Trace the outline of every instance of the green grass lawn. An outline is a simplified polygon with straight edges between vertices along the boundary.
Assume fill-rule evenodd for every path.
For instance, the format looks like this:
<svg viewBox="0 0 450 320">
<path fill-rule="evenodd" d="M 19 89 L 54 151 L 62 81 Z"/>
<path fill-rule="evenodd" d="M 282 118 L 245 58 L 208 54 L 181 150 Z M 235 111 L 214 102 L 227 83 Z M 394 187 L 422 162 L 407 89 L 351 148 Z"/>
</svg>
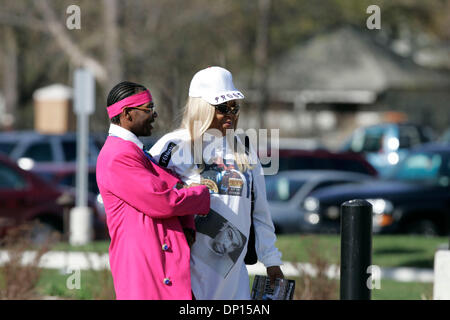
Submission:
<svg viewBox="0 0 450 320">
<path fill-rule="evenodd" d="M 404 267 L 433 268 L 434 255 L 437 248 L 441 245 L 448 245 L 449 241 L 448 237 L 399 236 L 385 235 L 374 235 L 372 242 L 372 264 L 384 267 Z M 308 262 L 311 252 L 317 252 L 331 263 L 338 264 L 340 259 L 340 239 L 339 235 L 278 235 L 276 245 L 282 253 L 282 260 L 289 261 Z M 109 241 L 97 241 L 84 246 L 71 246 L 66 243 L 59 243 L 54 246 L 53 250 L 93 252 L 108 253 Z"/>
<path fill-rule="evenodd" d="M 380 283 L 380 288 L 371 290 L 371 300 L 432 300 L 433 294 L 433 283 L 408 282 L 408 283 L 382 279 Z M 340 291 L 339 280 L 330 280 L 324 283 L 333 287 L 333 291 L 330 295 L 329 299 L 338 301 L 340 296 L 339 289 Z M 296 281 L 296 289 L 295 291 L 294 300 L 300 300 L 299 296 L 302 291 L 305 290 L 304 286 L 304 282 L 302 278 L 295 277 L 293 278 L 289 278 Z M 254 276 L 250 276 L 250 289 L 252 286 Z"/>
<path fill-rule="evenodd" d="M 432 300 L 433 294 L 433 283 L 408 282 L 408 283 L 389 280 L 381 280 L 380 289 L 376 289 L 372 290 L 371 295 L 372 300 L 421 300 L 425 299 L 428 300 Z"/>
<path fill-rule="evenodd" d="M 375 235 L 373 239 L 372 264 L 382 267 L 406 267 L 433 268 L 434 255 L 438 246 L 448 244 L 448 237 L 431 238 L 416 236 L 387 236 Z M 67 281 L 71 275 L 54 270 L 44 270 L 37 286 L 38 291 L 41 295 L 56 296 L 68 299 L 114 299 L 114 291 L 110 271 L 81 271 L 80 289 L 68 289 L 66 285 Z M 340 239 L 338 235 L 279 235 L 276 244 L 283 255 L 282 260 L 287 261 L 308 262 L 313 263 L 319 259 L 324 260 L 329 264 L 339 264 L 340 256 Z M 381 279 L 381 289 L 373 289 L 372 294 L 372 300 L 416 300 L 432 298 L 433 284 L 415 282 L 405 283 Z M 85 246 L 72 247 L 66 243 L 57 243 L 52 250 L 95 252 L 108 253 L 109 241 L 98 241 Z M 312 288 L 320 288 L 312 297 L 317 296 L 322 288 L 328 292 L 326 296 L 331 299 L 339 299 L 339 281 L 326 279 L 308 279 L 313 282 Z M 295 278 L 297 285 L 296 295 L 298 299 L 307 286 L 304 278 Z M 250 279 L 250 287 L 253 280 L 253 275 Z"/>
<path fill-rule="evenodd" d="M 386 235 L 374 235 L 372 242 L 372 264 L 384 267 L 404 267 L 433 268 L 434 255 L 437 249 L 440 245 L 448 245 L 449 237 L 398 236 Z M 311 252 L 316 252 L 327 259 L 331 263 L 338 264 L 340 259 L 340 235 L 279 235 L 276 245 L 283 254 L 282 259 L 285 261 L 291 261 L 308 262 Z"/>
<path fill-rule="evenodd" d="M 43 270 L 41 277 L 37 285 L 37 290 L 40 295 L 45 296 L 53 296 L 66 299 L 85 300 L 108 300 L 115 299 L 114 289 L 111 274 L 109 270 L 96 271 L 86 270 L 81 270 L 79 274 L 79 288 L 73 285 L 75 284 L 71 277 L 74 274 L 66 274 L 57 270 Z M 68 285 L 68 281 L 72 286 Z"/>
<path fill-rule="evenodd" d="M 107 271 L 81 271 L 80 276 L 80 289 L 67 289 L 67 282 L 70 278 L 71 274 L 66 274 L 53 270 L 44 270 L 37 286 L 38 292 L 43 296 L 57 296 L 65 299 L 88 300 L 97 299 L 101 300 L 106 299 L 113 299 L 115 298 L 111 274 Z M 380 289 L 375 289 L 371 291 L 371 300 L 413 300 L 432 299 L 433 287 L 433 283 L 424 283 L 414 282 L 406 283 L 387 280 L 381 280 Z M 330 280 L 324 285 L 332 285 L 333 289 L 330 299 L 339 300 L 339 280 Z M 304 282 L 302 278 L 291 278 L 296 280 L 296 294 L 293 299 L 299 300 L 299 293 L 304 290 Z M 250 289 L 254 277 L 250 275 Z"/>
</svg>

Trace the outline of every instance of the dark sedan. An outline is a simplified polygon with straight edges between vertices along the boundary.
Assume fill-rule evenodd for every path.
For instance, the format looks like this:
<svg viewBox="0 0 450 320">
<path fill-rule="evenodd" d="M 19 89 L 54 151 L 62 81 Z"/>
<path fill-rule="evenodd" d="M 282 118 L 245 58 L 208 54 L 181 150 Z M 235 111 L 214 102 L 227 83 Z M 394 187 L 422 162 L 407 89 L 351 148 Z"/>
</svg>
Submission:
<svg viewBox="0 0 450 320">
<path fill-rule="evenodd" d="M 273 222 L 277 233 L 293 233 L 298 232 L 307 233 L 314 229 L 314 224 L 317 218 L 315 214 L 305 214 L 305 207 L 310 208 L 316 204 L 310 201 L 309 196 L 314 191 L 328 186 L 359 182 L 374 179 L 372 176 L 354 172 L 331 170 L 287 170 L 272 176 L 266 176 L 266 183 L 267 197 Z"/>
<path fill-rule="evenodd" d="M 351 184 L 337 187 L 327 187 L 312 193 L 309 200 L 317 205 L 305 209 L 318 215 L 314 228 L 318 232 L 325 230 L 331 230 L 335 232 L 340 232 L 340 205 L 346 201 L 353 199 L 365 199 L 373 204 L 373 231 L 380 233 L 411 233 L 433 235 L 447 235 L 450 231 L 450 146 L 435 144 L 427 144 L 412 150 L 389 179 L 355 185 Z"/>
<path fill-rule="evenodd" d="M 281 172 L 287 170 L 332 170 L 354 172 L 370 175 L 375 177 L 379 175 L 374 167 L 360 155 L 352 152 L 335 152 L 324 150 L 278 149 L 267 151 L 260 151 L 260 157 L 262 165 L 265 169 L 275 166 L 276 171 Z"/>
<path fill-rule="evenodd" d="M 39 229 L 35 231 L 36 240 L 44 234 L 48 234 L 53 231 L 64 232 L 64 218 L 65 206 L 69 207 L 74 205 L 74 192 L 68 188 L 64 188 L 51 184 L 35 174 L 20 168 L 14 163 L 6 157 L 0 155 L 0 236 L 4 236 L 7 229 L 26 222 L 37 221 L 41 223 Z M 105 238 L 106 224 L 102 215 L 100 215 L 94 205 L 90 202 L 89 206 L 94 210 L 94 221 L 95 235 L 97 239 Z"/>
<path fill-rule="evenodd" d="M 57 163 L 55 164 L 46 164 L 35 167 L 32 171 L 53 185 L 57 185 L 62 189 L 69 190 L 75 194 L 77 167 L 75 163 Z M 97 185 L 96 176 L 96 167 L 91 165 L 87 168 L 88 174 L 87 180 L 88 186 L 88 198 L 91 205 L 95 204 L 96 210 L 98 213 L 100 219 L 99 224 L 106 224 L 106 215 L 102 199 Z"/>
</svg>

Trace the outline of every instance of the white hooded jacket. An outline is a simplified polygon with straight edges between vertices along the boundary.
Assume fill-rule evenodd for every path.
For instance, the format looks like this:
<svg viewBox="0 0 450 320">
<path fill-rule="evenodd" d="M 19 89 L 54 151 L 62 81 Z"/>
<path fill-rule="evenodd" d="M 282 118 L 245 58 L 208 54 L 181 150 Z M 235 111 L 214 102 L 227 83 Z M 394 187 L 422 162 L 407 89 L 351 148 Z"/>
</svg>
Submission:
<svg viewBox="0 0 450 320">
<path fill-rule="evenodd" d="M 255 199 L 253 217 L 255 232 L 255 245 L 258 258 L 266 267 L 282 265 L 281 254 L 275 246 L 276 238 L 272 221 L 267 202 L 263 170 L 258 160 L 257 164 L 253 164 L 253 169 L 246 172 L 240 172 L 234 161 L 233 149 L 229 145 L 225 137 L 217 137 L 208 133 L 204 133 L 203 150 L 203 159 L 206 165 L 201 173 L 193 160 L 189 138 L 189 132 L 183 128 L 165 135 L 148 151 L 160 165 L 174 171 L 186 185 L 194 182 L 204 184 L 209 187 L 211 196 L 211 212 L 205 217 L 196 216 L 196 240 L 191 249 L 191 277 L 192 289 L 196 299 L 220 299 L 224 300 L 239 299 L 250 299 L 249 276 L 244 262 L 251 223 L 251 183 L 253 182 Z M 258 158 L 252 148 L 249 148 L 254 160 Z"/>
</svg>

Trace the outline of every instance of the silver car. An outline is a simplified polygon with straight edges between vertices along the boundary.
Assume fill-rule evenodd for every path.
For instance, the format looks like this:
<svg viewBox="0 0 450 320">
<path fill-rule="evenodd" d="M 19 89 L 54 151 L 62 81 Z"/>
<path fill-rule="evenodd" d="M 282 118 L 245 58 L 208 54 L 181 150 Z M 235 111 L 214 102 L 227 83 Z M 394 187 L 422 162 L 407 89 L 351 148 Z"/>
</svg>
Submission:
<svg viewBox="0 0 450 320">
<path fill-rule="evenodd" d="M 320 188 L 334 185 L 374 180 L 373 176 L 345 171 L 325 170 L 297 170 L 293 171 L 284 171 L 272 176 L 266 176 L 266 182 L 267 196 L 272 217 L 276 233 L 294 233 L 298 232 L 302 233 L 327 232 L 325 225 L 322 230 L 318 230 L 317 227 L 320 217 L 307 212 L 314 211 L 314 206 L 319 205 L 309 195 L 314 191 Z M 340 213 L 336 212 L 337 216 Z"/>
<path fill-rule="evenodd" d="M 13 131 L 11 132 L 4 132 L 0 133 L 0 152 L 5 154 L 10 158 L 17 162 L 20 167 L 25 170 L 32 170 L 36 167 L 42 165 L 48 166 L 49 165 L 65 163 L 76 163 L 76 150 L 77 137 L 75 132 L 58 135 L 43 134 L 33 131 Z M 88 143 L 88 161 L 90 165 L 95 165 L 101 146 L 100 137 L 90 135 Z"/>
</svg>

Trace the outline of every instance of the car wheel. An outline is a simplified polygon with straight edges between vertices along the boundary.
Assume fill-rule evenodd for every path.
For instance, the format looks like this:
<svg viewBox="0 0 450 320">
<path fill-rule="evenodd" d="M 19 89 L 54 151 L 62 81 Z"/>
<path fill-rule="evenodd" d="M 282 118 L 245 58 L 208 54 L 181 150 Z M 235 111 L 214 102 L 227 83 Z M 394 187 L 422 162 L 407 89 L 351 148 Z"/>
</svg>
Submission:
<svg viewBox="0 0 450 320">
<path fill-rule="evenodd" d="M 429 220 L 420 220 L 418 221 L 410 224 L 407 228 L 408 233 L 411 234 L 415 234 L 429 236 L 438 236 L 439 234 L 439 230 L 437 226 L 433 221 Z"/>
</svg>

